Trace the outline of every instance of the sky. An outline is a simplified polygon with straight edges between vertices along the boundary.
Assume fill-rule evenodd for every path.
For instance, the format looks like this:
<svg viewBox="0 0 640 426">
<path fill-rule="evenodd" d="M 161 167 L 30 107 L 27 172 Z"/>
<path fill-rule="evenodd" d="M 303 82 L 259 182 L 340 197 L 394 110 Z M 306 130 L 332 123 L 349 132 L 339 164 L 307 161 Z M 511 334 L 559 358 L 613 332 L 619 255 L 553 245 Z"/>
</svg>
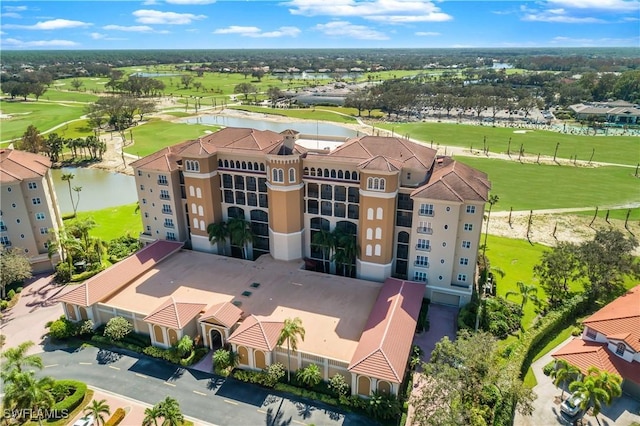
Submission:
<svg viewBox="0 0 640 426">
<path fill-rule="evenodd" d="M 23 1 L 3 0 L 0 4 L 0 50 L 200 49 L 335 48 L 470 48 L 493 47 L 501 48 L 526 47 L 638 47 L 640 52 L 640 0 L 540 0 L 536 1 L 506 0 L 492 1 L 426 0 L 183 0 L 101 1 L 82 0 L 52 1 Z"/>
</svg>

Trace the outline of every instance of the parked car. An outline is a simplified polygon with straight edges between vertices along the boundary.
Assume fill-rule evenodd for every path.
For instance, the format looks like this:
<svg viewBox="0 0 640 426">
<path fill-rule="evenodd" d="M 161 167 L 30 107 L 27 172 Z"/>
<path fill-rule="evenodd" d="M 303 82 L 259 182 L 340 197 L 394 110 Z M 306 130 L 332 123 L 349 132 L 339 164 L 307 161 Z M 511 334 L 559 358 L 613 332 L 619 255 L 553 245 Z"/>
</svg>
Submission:
<svg viewBox="0 0 640 426">
<path fill-rule="evenodd" d="M 579 394 L 572 394 L 566 399 L 562 402 L 561 407 L 561 411 L 571 417 L 576 415 L 581 411 L 580 405 L 584 400 L 583 396 Z"/>
<path fill-rule="evenodd" d="M 76 420 L 77 421 L 73 423 L 73 426 L 93 426 L 94 422 L 94 418 L 93 415 L 88 415 Z"/>
</svg>

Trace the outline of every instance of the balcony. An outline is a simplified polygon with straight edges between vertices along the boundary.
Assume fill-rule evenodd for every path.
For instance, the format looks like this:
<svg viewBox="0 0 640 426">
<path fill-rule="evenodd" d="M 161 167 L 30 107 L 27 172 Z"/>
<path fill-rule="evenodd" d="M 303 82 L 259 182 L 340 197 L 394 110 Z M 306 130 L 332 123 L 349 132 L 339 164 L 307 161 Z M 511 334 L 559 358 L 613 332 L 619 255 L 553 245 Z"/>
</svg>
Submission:
<svg viewBox="0 0 640 426">
<path fill-rule="evenodd" d="M 171 223 L 166 223 L 165 222 L 164 227 L 170 229 L 174 229 L 175 227 L 175 225 Z"/>
<path fill-rule="evenodd" d="M 168 186 L 168 181 L 164 179 L 158 179 L 157 182 L 158 185 L 164 186 Z"/>
<path fill-rule="evenodd" d="M 417 227 L 417 232 L 420 234 L 429 234 L 429 235 L 433 233 L 433 228 L 423 227 Z"/>
<path fill-rule="evenodd" d="M 426 252 L 430 252 L 431 250 L 431 246 L 421 245 L 417 245 L 415 246 L 416 250 Z"/>
<path fill-rule="evenodd" d="M 433 217 L 434 215 L 433 210 L 426 210 L 420 209 L 418 212 L 419 216 L 424 216 Z"/>
<path fill-rule="evenodd" d="M 12 246 L 12 242 L 7 240 L 8 241 L 0 241 L 0 245 L 2 245 L 4 247 L 10 247 Z"/>
<path fill-rule="evenodd" d="M 422 268 L 429 268 L 429 262 L 414 261 L 414 266 Z"/>
<path fill-rule="evenodd" d="M 169 195 L 161 194 L 160 197 L 161 200 L 170 200 L 170 196 Z"/>
<path fill-rule="evenodd" d="M 170 215 L 172 214 L 172 210 L 170 209 L 164 209 L 163 207 L 162 212 L 164 214 Z"/>
</svg>

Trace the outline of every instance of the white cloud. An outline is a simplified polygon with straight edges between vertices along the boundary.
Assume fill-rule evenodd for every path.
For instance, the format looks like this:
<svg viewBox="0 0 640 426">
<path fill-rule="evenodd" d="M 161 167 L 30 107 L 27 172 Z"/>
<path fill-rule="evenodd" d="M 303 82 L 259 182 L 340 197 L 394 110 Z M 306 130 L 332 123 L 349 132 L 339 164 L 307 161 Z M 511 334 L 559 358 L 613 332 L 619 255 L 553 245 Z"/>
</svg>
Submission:
<svg viewBox="0 0 640 426">
<path fill-rule="evenodd" d="M 395 24 L 417 22 L 439 22 L 452 20 L 452 16 L 442 12 L 431 0 L 368 0 L 364 1 L 348 0 L 292 0 L 282 4 L 289 7 L 290 14 L 308 16 L 331 16 L 342 17 L 353 16 L 375 21 Z"/>
<path fill-rule="evenodd" d="M 333 21 L 326 24 L 319 24 L 313 27 L 328 36 L 335 37 L 341 37 L 368 40 L 386 40 L 390 38 L 383 33 L 362 25 L 354 25 L 346 21 Z"/>
<path fill-rule="evenodd" d="M 546 0 L 551 5 L 558 5 L 562 7 L 575 9 L 602 10 L 608 10 L 614 12 L 636 12 L 640 11 L 640 1 L 636 0 Z"/>
<path fill-rule="evenodd" d="M 102 27 L 102 29 L 107 30 L 119 31 L 130 32 L 152 32 L 153 30 L 154 29 L 148 26 L 131 26 L 111 25 L 107 25 Z"/>
<path fill-rule="evenodd" d="M 417 36 L 439 36 L 442 34 L 438 32 L 425 32 L 421 31 L 419 32 L 418 32 L 413 33 Z"/>
<path fill-rule="evenodd" d="M 6 5 L 2 8 L 8 12 L 22 12 L 28 10 L 28 7 L 26 6 L 10 6 Z"/>
<path fill-rule="evenodd" d="M 18 39 L 9 38 L 2 40 L 2 44 L 4 45 L 21 48 L 26 47 L 71 47 L 76 46 L 79 44 L 73 41 L 65 40 L 47 40 L 31 41 L 25 42 Z"/>
<path fill-rule="evenodd" d="M 183 5 L 205 5 L 215 3 L 216 0 L 166 0 L 166 3 L 172 4 Z"/>
<path fill-rule="evenodd" d="M 236 34 L 241 36 L 257 38 L 262 37 L 267 38 L 290 37 L 297 37 L 302 31 L 296 27 L 286 26 L 281 27 L 273 31 L 263 32 L 260 28 L 253 26 L 230 26 L 225 28 L 216 29 L 212 34 Z"/>
<path fill-rule="evenodd" d="M 138 22 L 145 24 L 154 24 L 177 25 L 185 25 L 197 20 L 205 19 L 206 15 L 196 15 L 188 13 L 163 12 L 155 10 L 142 9 L 132 12 Z"/>
<path fill-rule="evenodd" d="M 586 38 L 577 38 L 558 36 L 551 39 L 550 44 L 554 46 L 575 46 L 582 47 L 605 46 L 623 46 L 636 44 L 637 45 L 639 41 L 639 37 L 631 38 L 600 38 L 596 39 Z"/>
<path fill-rule="evenodd" d="M 146 6 L 153 5 L 157 5 L 160 3 L 156 0 L 147 0 L 143 1 L 142 5 Z"/>
<path fill-rule="evenodd" d="M 100 33 L 96 32 L 92 32 L 91 34 L 90 32 L 90 37 L 94 40 L 102 40 L 117 41 L 125 40 L 127 39 L 123 38 L 110 37 L 105 34 Z"/>
<path fill-rule="evenodd" d="M 52 19 L 54 20 L 42 21 L 37 23 L 33 25 L 18 25 L 8 24 L 3 26 L 6 28 L 13 28 L 31 30 L 56 30 L 72 28 L 84 27 L 88 27 L 93 25 L 93 24 L 80 21 L 69 20 L 65 19 Z"/>
<path fill-rule="evenodd" d="M 556 12 L 545 11 L 541 11 L 537 13 L 528 13 L 523 16 L 522 20 L 527 21 L 547 22 L 554 23 L 581 24 L 588 23 L 604 23 L 605 21 L 601 19 L 592 17 L 581 17 L 571 16 Z"/>
<path fill-rule="evenodd" d="M 11 12 L 1 13 L 0 16 L 3 18 L 8 18 L 19 19 L 22 17 L 19 13 Z"/>
</svg>

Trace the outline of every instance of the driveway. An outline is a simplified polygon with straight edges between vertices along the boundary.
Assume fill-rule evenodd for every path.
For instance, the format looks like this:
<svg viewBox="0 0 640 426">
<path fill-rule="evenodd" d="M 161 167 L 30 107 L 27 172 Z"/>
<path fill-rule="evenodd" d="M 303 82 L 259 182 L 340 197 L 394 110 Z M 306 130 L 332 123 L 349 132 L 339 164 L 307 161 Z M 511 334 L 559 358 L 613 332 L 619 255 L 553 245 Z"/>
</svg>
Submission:
<svg viewBox="0 0 640 426">
<path fill-rule="evenodd" d="M 539 426 L 572 425 L 575 419 L 568 417 L 560 411 L 559 398 L 562 391 L 554 386 L 552 379 L 543 373 L 543 367 L 554 359 L 550 355 L 574 337 L 571 337 L 532 364 L 532 368 L 538 384 L 533 389 L 537 396 L 533 404 L 534 411 L 532 416 L 522 416 L 516 412 L 514 426 Z M 611 406 L 604 406 L 598 417 L 600 426 L 610 426 L 615 425 L 626 426 L 631 425 L 634 421 L 640 423 L 640 402 L 623 395 L 622 397 L 615 399 Z M 584 420 L 584 425 L 598 426 L 598 422 L 593 416 L 585 415 Z"/>
</svg>

